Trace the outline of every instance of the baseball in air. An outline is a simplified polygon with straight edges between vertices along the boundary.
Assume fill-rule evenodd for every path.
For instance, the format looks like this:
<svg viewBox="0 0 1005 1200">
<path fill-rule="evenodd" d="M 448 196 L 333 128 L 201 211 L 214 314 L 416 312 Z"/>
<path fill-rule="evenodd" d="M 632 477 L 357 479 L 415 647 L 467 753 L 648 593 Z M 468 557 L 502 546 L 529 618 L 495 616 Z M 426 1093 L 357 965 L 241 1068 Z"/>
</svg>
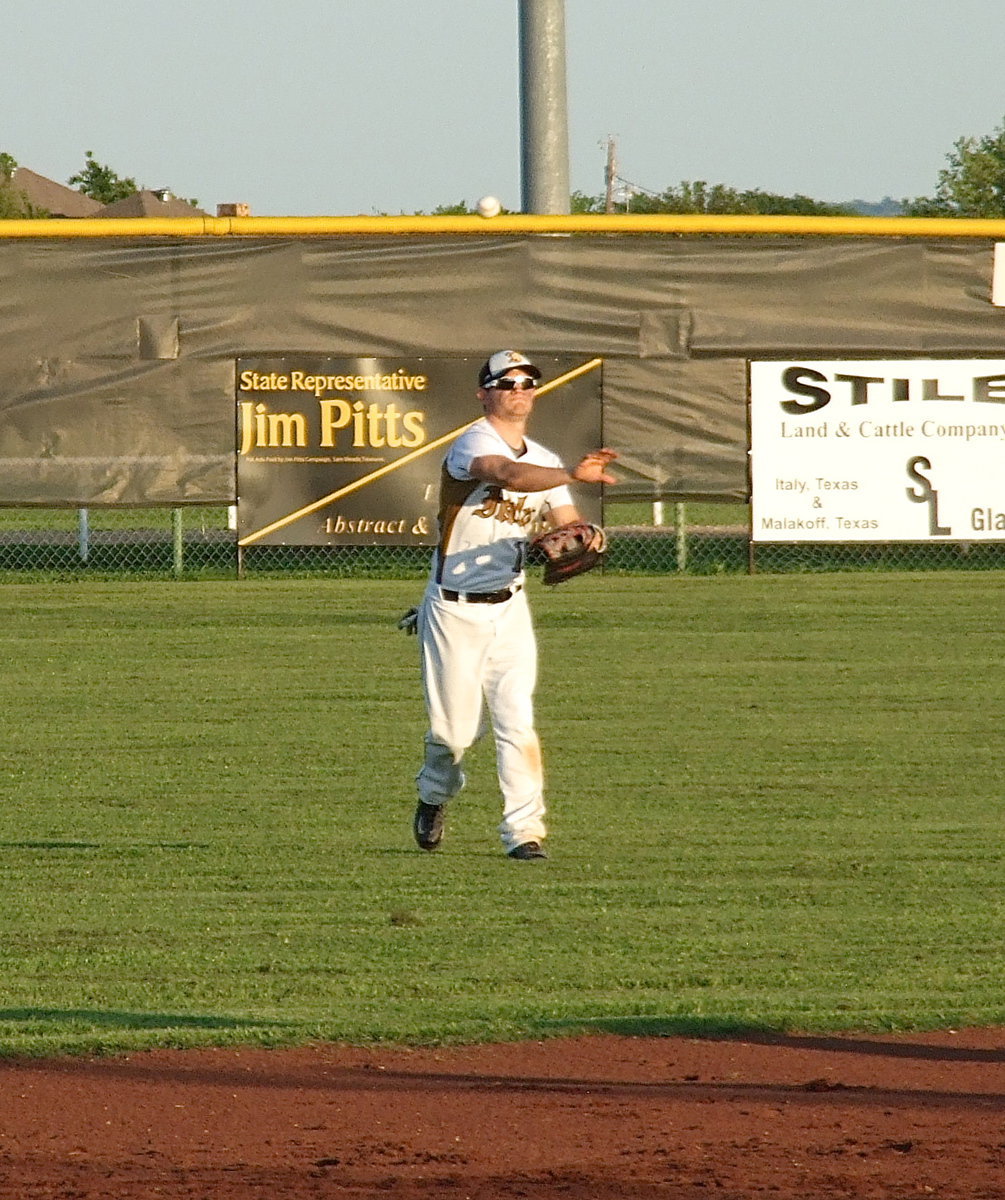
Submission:
<svg viewBox="0 0 1005 1200">
<path fill-rule="evenodd" d="M 482 217 L 489 218 L 497 216 L 501 211 L 502 206 L 498 198 L 490 195 L 482 197 L 477 203 L 477 210 Z"/>
</svg>

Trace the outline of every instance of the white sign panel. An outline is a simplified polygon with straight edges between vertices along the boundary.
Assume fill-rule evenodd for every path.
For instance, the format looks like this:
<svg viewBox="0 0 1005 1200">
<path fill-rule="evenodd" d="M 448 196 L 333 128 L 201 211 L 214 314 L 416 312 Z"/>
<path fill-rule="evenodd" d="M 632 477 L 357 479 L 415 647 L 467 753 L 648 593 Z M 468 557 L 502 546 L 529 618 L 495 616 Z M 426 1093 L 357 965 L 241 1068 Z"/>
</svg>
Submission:
<svg viewBox="0 0 1005 1200">
<path fill-rule="evenodd" d="M 751 487 L 754 542 L 963 541 L 1005 541 L 1005 360 L 819 361 L 750 362 Z"/>
<path fill-rule="evenodd" d="M 991 293 L 991 304 L 1005 307 L 1005 243 L 995 243 L 993 254 L 992 284 Z"/>
</svg>

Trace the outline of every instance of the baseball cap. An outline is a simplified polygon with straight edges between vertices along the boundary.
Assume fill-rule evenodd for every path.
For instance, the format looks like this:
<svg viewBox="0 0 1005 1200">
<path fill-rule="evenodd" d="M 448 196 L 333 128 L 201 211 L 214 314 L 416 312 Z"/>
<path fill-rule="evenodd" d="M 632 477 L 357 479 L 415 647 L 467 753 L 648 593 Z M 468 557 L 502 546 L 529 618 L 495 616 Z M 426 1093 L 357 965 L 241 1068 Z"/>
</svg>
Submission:
<svg viewBox="0 0 1005 1200">
<path fill-rule="evenodd" d="M 541 378 L 541 372 L 523 353 L 513 350 L 503 350 L 493 353 L 483 365 L 479 373 L 479 386 L 485 388 L 515 368 L 522 368 L 529 375 L 536 379 Z"/>
</svg>

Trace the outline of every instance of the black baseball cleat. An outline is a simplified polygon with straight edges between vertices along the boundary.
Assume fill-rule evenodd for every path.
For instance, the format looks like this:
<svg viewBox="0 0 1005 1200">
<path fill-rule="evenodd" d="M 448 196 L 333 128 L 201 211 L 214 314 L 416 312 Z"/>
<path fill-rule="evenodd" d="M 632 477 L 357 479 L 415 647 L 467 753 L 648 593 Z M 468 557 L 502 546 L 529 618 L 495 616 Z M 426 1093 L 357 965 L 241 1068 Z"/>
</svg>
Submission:
<svg viewBox="0 0 1005 1200">
<path fill-rule="evenodd" d="M 548 855 L 538 841 L 530 841 L 521 844 L 508 851 L 508 857 L 515 860 L 526 861 L 547 859 Z"/>
<path fill-rule="evenodd" d="M 416 809 L 413 824 L 413 829 L 416 842 L 421 849 L 428 851 L 435 850 L 441 843 L 444 831 L 444 806 L 433 805 L 420 801 Z"/>
</svg>

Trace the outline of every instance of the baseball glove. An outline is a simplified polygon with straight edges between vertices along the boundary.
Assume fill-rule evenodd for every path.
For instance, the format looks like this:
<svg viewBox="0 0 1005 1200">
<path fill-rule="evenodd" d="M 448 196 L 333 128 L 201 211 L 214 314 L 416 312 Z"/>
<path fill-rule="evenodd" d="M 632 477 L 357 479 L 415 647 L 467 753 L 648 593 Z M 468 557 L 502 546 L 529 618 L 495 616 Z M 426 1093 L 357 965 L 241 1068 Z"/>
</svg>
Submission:
<svg viewBox="0 0 1005 1200">
<path fill-rule="evenodd" d="M 607 543 L 606 533 L 601 527 L 587 522 L 573 522 L 545 532 L 533 540 L 531 547 L 538 557 L 544 560 L 543 582 L 548 585 L 554 585 L 593 569 L 601 562 Z"/>
</svg>

